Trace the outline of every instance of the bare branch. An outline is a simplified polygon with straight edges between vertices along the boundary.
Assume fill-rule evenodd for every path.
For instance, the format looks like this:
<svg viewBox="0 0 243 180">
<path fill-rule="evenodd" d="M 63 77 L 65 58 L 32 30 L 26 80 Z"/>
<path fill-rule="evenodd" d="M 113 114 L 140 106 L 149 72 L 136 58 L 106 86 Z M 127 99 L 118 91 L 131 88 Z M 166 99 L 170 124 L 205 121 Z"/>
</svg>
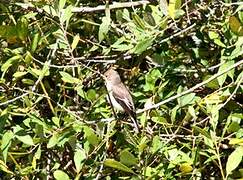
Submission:
<svg viewBox="0 0 243 180">
<path fill-rule="evenodd" d="M 229 67 L 223 71 L 212 76 L 208 79 L 200 83 L 185 91 L 181 93 L 164 100 L 165 101 L 162 101 L 149 107 L 145 108 L 141 110 L 139 110 L 135 113 L 140 113 L 144 112 L 148 110 L 157 108 L 162 105 L 176 99 L 192 92 L 200 87 L 201 87 L 206 84 L 210 82 L 220 76 L 234 68 L 241 65 L 242 63 L 243 65 L 243 60 L 241 60 L 239 61 L 233 65 Z"/>
<path fill-rule="evenodd" d="M 117 3 L 117 2 L 110 5 L 109 4 L 109 9 L 116 9 L 132 7 L 138 6 L 145 5 L 149 4 L 151 2 L 144 0 L 141 1 L 131 2 Z M 105 5 L 99 5 L 101 6 L 93 7 L 85 7 L 77 8 L 73 8 L 72 12 L 77 13 L 86 13 L 98 11 L 104 11 L 106 7 Z"/>
</svg>

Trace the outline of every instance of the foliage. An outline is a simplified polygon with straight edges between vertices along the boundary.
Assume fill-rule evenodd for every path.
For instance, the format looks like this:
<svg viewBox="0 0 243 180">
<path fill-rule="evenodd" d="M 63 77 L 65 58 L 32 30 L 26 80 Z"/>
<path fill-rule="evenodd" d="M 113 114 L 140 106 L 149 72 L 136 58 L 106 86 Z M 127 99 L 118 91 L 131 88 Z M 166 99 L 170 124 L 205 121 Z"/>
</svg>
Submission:
<svg viewBox="0 0 243 180">
<path fill-rule="evenodd" d="M 229 0 L 215 1 L 189 1 L 171 0 L 159 0 L 151 2 L 139 1 L 146 4 L 130 6 L 124 1 L 111 5 L 107 2 L 91 1 L 57 0 L 59 1 L 38 1 L 10 2 L 0 1 L 0 62 L 1 66 L 0 93 L 0 142 L 1 146 L 0 163 L 0 176 L 6 179 L 22 178 L 27 179 L 86 179 L 119 178 L 150 179 L 179 179 L 219 177 L 221 179 L 230 179 L 242 178 L 243 136 L 242 120 L 243 116 L 242 91 L 243 73 L 242 69 L 243 59 L 243 20 L 242 3 Z M 135 133 L 128 117 L 119 117 L 115 122 L 113 113 L 105 97 L 107 93 L 101 75 L 110 65 L 116 65 L 123 80 L 131 89 L 137 109 L 137 116 L 142 129 L 141 135 Z M 97 8 L 103 5 L 103 11 Z"/>
</svg>

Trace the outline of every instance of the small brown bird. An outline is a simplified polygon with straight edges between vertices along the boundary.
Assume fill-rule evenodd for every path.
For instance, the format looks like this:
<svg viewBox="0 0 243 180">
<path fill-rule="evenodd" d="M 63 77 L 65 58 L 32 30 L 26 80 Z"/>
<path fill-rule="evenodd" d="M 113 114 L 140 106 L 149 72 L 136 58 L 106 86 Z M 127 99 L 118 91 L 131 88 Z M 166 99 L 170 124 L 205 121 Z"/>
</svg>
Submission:
<svg viewBox="0 0 243 180">
<path fill-rule="evenodd" d="M 108 91 L 111 103 L 112 106 L 116 109 L 120 111 L 124 111 L 131 116 L 131 120 L 132 120 L 135 126 L 137 132 L 139 132 L 140 131 L 138 123 L 136 117 L 135 107 L 133 101 L 132 97 L 129 91 L 125 85 L 122 82 L 118 73 L 118 72 L 111 68 L 104 73 L 105 79 L 104 77 L 105 81 L 106 87 Z"/>
</svg>

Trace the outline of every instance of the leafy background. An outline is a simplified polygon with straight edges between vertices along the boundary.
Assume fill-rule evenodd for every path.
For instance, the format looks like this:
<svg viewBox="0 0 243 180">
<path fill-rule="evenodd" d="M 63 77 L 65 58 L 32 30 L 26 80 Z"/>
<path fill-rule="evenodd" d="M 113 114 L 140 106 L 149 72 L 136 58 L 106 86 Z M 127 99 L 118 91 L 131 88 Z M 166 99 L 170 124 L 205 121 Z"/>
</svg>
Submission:
<svg viewBox="0 0 243 180">
<path fill-rule="evenodd" d="M 106 1 L 66 0 L 9 1 L 1 0 L 0 5 L 0 62 L 1 66 L 0 93 L 0 142 L 1 146 L 0 163 L 0 179 L 20 178 L 25 179 L 116 179 L 120 178 L 149 179 L 207 179 L 211 177 L 222 179 L 234 179 L 243 177 L 242 161 L 243 151 L 243 130 L 242 125 L 243 113 L 242 96 L 243 32 L 243 4 L 239 1 L 224 0 L 220 1 L 181 0 L 131 1 L 110 2 Z M 128 117 L 121 115 L 115 120 L 111 109 L 105 98 L 107 94 L 101 74 L 111 66 L 116 66 L 124 82 L 132 91 L 137 110 L 138 119 L 142 129 L 142 134 L 136 134 Z"/>
</svg>

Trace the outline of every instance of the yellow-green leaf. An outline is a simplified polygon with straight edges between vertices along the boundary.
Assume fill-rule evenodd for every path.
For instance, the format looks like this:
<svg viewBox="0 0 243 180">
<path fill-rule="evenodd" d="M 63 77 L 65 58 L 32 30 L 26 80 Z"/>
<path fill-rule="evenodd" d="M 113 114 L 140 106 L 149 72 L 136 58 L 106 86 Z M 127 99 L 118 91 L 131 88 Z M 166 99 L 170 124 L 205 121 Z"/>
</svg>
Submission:
<svg viewBox="0 0 243 180">
<path fill-rule="evenodd" d="M 180 165 L 179 170 L 183 173 L 188 173 L 192 171 L 193 169 L 193 168 L 190 163 L 184 163 Z"/>
<path fill-rule="evenodd" d="M 130 173 L 134 173 L 133 174 L 135 173 L 129 168 L 123 164 L 113 159 L 106 159 L 104 163 L 105 166 L 111 167 L 115 169 Z"/>
<path fill-rule="evenodd" d="M 243 27 L 239 20 L 234 16 L 231 16 L 229 19 L 229 23 L 231 31 L 237 35 L 242 36 L 243 36 Z"/>
<path fill-rule="evenodd" d="M 176 10 L 178 10 L 181 6 L 181 0 L 170 0 L 169 3 L 168 9 L 169 15 L 172 19 L 175 19 L 176 14 Z"/>
<path fill-rule="evenodd" d="M 243 152 L 243 147 L 241 146 L 237 147 L 229 156 L 226 164 L 226 170 L 228 176 L 232 171 L 238 167 L 242 160 Z"/>
<path fill-rule="evenodd" d="M 120 156 L 120 162 L 128 166 L 136 165 L 138 161 L 137 158 L 135 158 L 133 154 L 131 152 L 130 153 L 128 149 L 124 149 L 126 150 L 121 151 Z"/>
</svg>

